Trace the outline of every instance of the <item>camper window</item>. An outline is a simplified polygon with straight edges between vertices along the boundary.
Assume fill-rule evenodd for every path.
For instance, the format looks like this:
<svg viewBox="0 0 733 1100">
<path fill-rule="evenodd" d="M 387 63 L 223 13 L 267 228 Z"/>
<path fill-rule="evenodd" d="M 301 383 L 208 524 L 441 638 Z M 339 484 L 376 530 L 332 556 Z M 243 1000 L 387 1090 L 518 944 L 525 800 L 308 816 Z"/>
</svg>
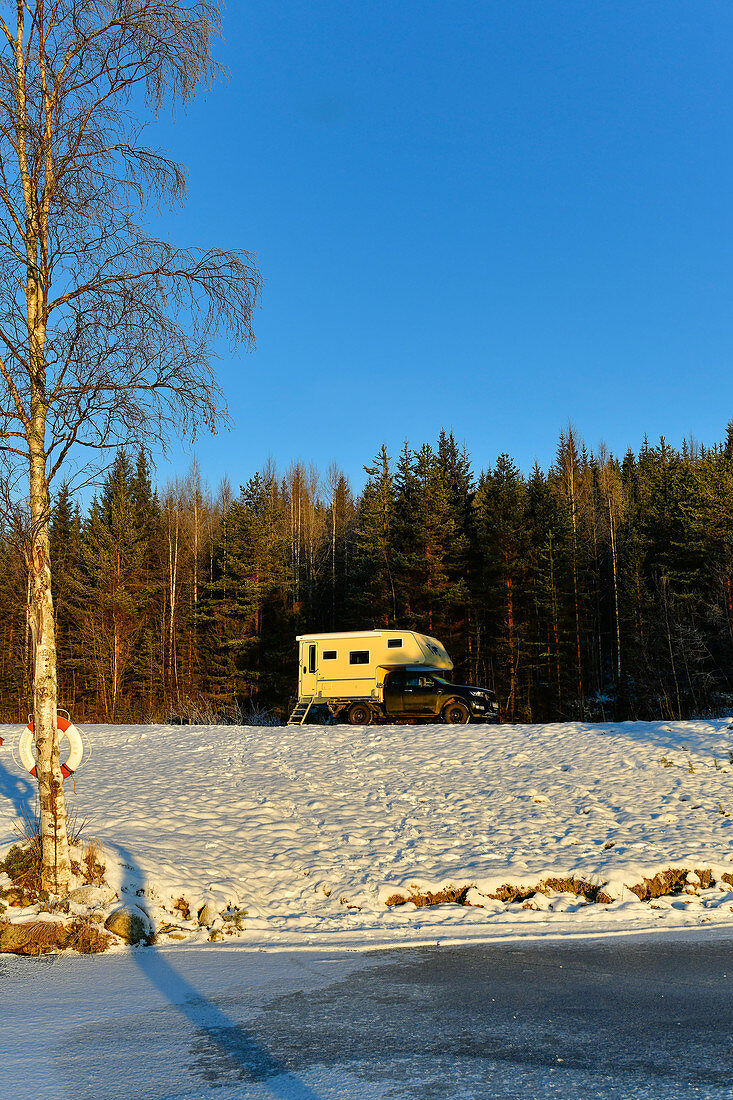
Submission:
<svg viewBox="0 0 733 1100">
<path fill-rule="evenodd" d="M 316 645 L 309 645 L 309 673 L 313 674 L 316 670 Z"/>
<path fill-rule="evenodd" d="M 392 638 L 387 640 L 387 648 L 402 648 L 403 644 L 403 640 L 400 638 Z"/>
<path fill-rule="evenodd" d="M 333 660 L 337 659 L 337 651 L 333 650 L 324 650 L 322 654 L 322 660 Z"/>
<path fill-rule="evenodd" d="M 369 651 L 350 651 L 349 658 L 350 664 L 369 664 Z"/>
</svg>

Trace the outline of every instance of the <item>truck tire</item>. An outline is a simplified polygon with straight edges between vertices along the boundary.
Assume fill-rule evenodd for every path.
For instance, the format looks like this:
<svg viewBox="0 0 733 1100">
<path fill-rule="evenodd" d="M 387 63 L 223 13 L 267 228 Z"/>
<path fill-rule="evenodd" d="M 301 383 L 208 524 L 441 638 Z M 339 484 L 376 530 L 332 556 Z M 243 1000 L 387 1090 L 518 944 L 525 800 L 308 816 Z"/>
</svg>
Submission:
<svg viewBox="0 0 733 1100">
<path fill-rule="evenodd" d="M 367 725 L 371 723 L 373 716 L 371 709 L 367 703 L 355 702 L 349 707 L 347 713 L 347 719 L 350 724 L 355 725 Z"/>
<path fill-rule="evenodd" d="M 442 712 L 443 721 L 447 724 L 464 724 L 469 722 L 470 718 L 470 714 L 468 708 L 459 700 L 454 700 L 447 703 Z"/>
</svg>

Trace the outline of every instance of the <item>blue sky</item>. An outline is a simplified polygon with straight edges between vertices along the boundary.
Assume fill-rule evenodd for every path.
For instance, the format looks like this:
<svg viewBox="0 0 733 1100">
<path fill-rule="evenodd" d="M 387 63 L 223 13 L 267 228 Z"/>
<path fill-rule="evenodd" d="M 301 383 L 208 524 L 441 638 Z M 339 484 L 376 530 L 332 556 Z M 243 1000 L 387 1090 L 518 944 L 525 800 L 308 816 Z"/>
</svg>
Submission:
<svg viewBox="0 0 733 1100">
<path fill-rule="evenodd" d="M 265 282 L 254 355 L 220 347 L 219 372 L 235 430 L 196 443 L 202 471 L 213 487 L 227 473 L 235 489 L 272 454 L 281 469 L 299 457 L 323 468 L 335 460 L 359 488 L 367 464 L 384 441 L 395 455 L 404 442 L 433 441 L 442 427 L 453 430 L 480 470 L 507 450 L 525 470 L 552 462 L 559 429 L 571 420 L 591 447 L 603 440 L 617 453 L 663 434 L 674 444 L 691 435 L 704 444 L 721 440 L 732 411 L 733 6 L 724 0 L 507 0 L 368 3 L 280 0 L 258 5 L 232 1 L 224 14 L 225 41 L 215 51 L 230 70 L 229 80 L 176 116 L 160 118 L 147 137 L 189 167 L 189 201 L 163 228 L 175 243 L 245 248 L 257 253 Z M 161 480 L 186 468 L 190 457 L 175 447 L 157 471 Z"/>
</svg>

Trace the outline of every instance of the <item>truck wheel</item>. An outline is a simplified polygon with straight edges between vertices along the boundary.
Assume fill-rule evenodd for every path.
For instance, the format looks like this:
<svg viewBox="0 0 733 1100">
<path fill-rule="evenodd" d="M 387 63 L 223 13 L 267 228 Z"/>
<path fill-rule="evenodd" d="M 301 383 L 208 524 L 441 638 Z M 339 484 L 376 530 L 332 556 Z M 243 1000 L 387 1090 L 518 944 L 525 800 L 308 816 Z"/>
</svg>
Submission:
<svg viewBox="0 0 733 1100">
<path fill-rule="evenodd" d="M 361 703 L 354 703 L 349 708 L 347 712 L 347 719 L 350 724 L 355 725 L 369 725 L 372 719 L 372 713 L 371 709 L 367 704 Z"/>
<path fill-rule="evenodd" d="M 470 716 L 468 708 L 461 701 L 455 700 L 446 705 L 442 713 L 443 721 L 448 724 L 464 724 L 469 722 Z"/>
</svg>

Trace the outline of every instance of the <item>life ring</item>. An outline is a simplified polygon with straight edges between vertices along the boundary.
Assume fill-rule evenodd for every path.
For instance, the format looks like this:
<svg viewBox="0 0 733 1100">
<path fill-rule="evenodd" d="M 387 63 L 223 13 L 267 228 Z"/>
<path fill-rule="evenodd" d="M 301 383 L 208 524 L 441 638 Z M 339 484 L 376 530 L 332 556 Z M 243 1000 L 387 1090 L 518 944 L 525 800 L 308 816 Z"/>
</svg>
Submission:
<svg viewBox="0 0 733 1100">
<path fill-rule="evenodd" d="M 63 778 L 71 777 L 81 764 L 84 749 L 81 735 L 74 723 L 57 714 L 57 729 L 60 736 L 59 740 L 68 739 L 70 746 L 70 753 L 66 762 L 60 766 Z M 34 734 L 33 723 L 30 719 L 27 725 L 21 734 L 19 744 L 19 755 L 21 763 L 31 775 L 36 776 L 36 762 L 33 754 Z"/>
</svg>

